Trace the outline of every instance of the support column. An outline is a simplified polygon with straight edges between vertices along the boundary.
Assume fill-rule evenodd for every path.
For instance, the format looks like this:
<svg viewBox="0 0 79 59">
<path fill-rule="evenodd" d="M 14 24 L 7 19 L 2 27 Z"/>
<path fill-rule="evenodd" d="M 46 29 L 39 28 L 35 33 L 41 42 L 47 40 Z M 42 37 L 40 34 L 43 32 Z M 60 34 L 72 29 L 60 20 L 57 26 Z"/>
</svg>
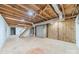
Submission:
<svg viewBox="0 0 79 59">
<path fill-rule="evenodd" d="M 34 38 L 36 35 L 35 34 L 36 30 L 34 25 L 33 29 L 34 27 Z"/>
</svg>

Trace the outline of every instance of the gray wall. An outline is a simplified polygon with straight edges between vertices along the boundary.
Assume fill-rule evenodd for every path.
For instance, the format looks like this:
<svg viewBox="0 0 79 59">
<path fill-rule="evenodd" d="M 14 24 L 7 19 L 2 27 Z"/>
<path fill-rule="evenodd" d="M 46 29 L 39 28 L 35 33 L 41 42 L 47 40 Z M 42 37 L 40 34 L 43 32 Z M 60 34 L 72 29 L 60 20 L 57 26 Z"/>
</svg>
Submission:
<svg viewBox="0 0 79 59">
<path fill-rule="evenodd" d="M 41 26 L 36 26 L 36 37 L 40 37 L 43 38 L 47 36 L 47 32 L 46 29 L 47 31 L 47 26 L 45 25 L 39 25 Z"/>
</svg>

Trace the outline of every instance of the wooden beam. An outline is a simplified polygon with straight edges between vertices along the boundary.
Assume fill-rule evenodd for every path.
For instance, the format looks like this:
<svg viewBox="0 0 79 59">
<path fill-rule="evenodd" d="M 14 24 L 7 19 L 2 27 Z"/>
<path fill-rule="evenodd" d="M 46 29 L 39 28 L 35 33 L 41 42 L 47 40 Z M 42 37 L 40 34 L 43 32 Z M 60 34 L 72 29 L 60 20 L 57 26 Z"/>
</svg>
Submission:
<svg viewBox="0 0 79 59">
<path fill-rule="evenodd" d="M 17 14 L 16 13 L 18 12 L 11 12 L 10 10 L 4 9 L 0 9 L 0 13 L 6 15 L 4 14 L 9 15 L 10 15 L 21 18 L 22 16 L 23 15 Z M 0 6 L 0 8 L 1 8 L 1 7 Z"/>
<path fill-rule="evenodd" d="M 72 17 L 74 15 L 75 11 L 77 8 L 77 4 L 74 4 L 74 9 L 72 13 Z"/>
<path fill-rule="evenodd" d="M 10 13 L 6 11 L 0 10 L 0 15 L 1 13 L 4 17 L 8 17 L 17 18 L 18 20 L 22 19 L 21 16 L 15 14 L 15 15 L 12 13 Z M 26 18 L 22 18 L 25 19 L 27 22 L 27 19 Z"/>
<path fill-rule="evenodd" d="M 26 19 L 20 19 L 20 17 L 16 17 L 13 15 L 7 15 L 9 14 L 5 15 L 7 14 L 2 14 L 3 17 L 7 17 L 17 19 L 20 21 L 21 20 L 26 20 L 26 23 L 27 22 L 34 24 L 32 23 L 34 22 L 27 21 Z"/>
<path fill-rule="evenodd" d="M 19 36 L 21 38 L 23 35 L 28 29 L 28 28 L 24 30 Z"/>
<path fill-rule="evenodd" d="M 51 3 L 50 6 L 58 18 L 58 15 L 59 17 L 58 13 L 57 13 Z"/>
<path fill-rule="evenodd" d="M 20 19 L 23 19 L 21 18 L 28 20 L 26 21 L 31 21 L 27 19 L 30 19 L 27 17 L 25 17 L 19 14 L 20 13 L 16 14 L 18 12 L 16 12 L 12 10 L 10 10 L 0 7 L 1 8 L 0 11 L 1 14 L 8 17 L 12 17 Z M 10 6 L 9 5 L 9 7 L 10 7 Z M 16 8 L 15 7 L 15 9 L 16 9 Z"/>
<path fill-rule="evenodd" d="M 49 16 L 46 12 L 43 11 L 45 11 L 47 9 L 47 5 L 44 9 L 45 10 L 42 10 L 37 6 L 35 4 L 31 5 L 39 9 L 40 10 L 41 10 L 39 14 L 43 13 L 44 12 L 44 14 L 48 17 L 50 18 L 50 14 Z"/>
<path fill-rule="evenodd" d="M 13 27 L 21 27 L 26 29 L 27 28 L 31 28 L 33 26 L 21 26 L 9 24 L 11 25 L 8 26 Z"/>
<path fill-rule="evenodd" d="M 4 13 L 6 14 L 2 13 L 0 14 L 5 17 L 15 18 L 20 19 L 20 16 L 17 16 L 8 14 Z"/>
<path fill-rule="evenodd" d="M 30 9 L 25 7 L 25 6 L 18 4 L 18 6 L 19 6 L 26 9 L 27 10 L 28 10 Z M 44 19 L 48 19 L 46 18 L 45 17 L 40 15 L 41 14 L 37 14 L 38 16 Z M 33 5 L 32 4 L 32 6 L 33 6 Z"/>
<path fill-rule="evenodd" d="M 5 11 L 9 13 L 13 13 L 12 14 L 21 16 L 24 15 L 19 13 L 19 12 L 11 10 L 14 8 L 12 7 L 11 9 L 0 7 L 0 9 Z M 6 8 L 6 5 L 5 6 Z"/>
<path fill-rule="evenodd" d="M 39 18 L 40 16 L 41 18 L 46 20 L 47 18 L 39 14 L 38 13 Z"/>
<path fill-rule="evenodd" d="M 43 12 L 39 7 L 34 4 L 32 4 L 31 7 L 33 7 L 38 10 L 41 10 L 38 15 L 42 18 L 47 19 L 46 17 L 41 15 L 40 12 L 42 13 Z M 48 17 L 50 17 L 48 14 L 47 15 L 45 11 L 44 14 Z"/>
<path fill-rule="evenodd" d="M 50 18 L 51 18 L 51 16 L 44 11 L 48 8 L 49 5 L 46 5 L 40 12 L 39 14 L 43 14 L 42 13 L 46 15 L 47 14 L 47 17 Z"/>
<path fill-rule="evenodd" d="M 78 14 L 76 14 L 72 16 L 66 16 L 65 19 L 75 18 Z"/>
<path fill-rule="evenodd" d="M 53 7 L 52 8 L 50 4 L 47 5 L 52 9 L 53 13 L 54 11 L 55 16 L 58 16 L 58 13 L 57 15 Z"/>
<path fill-rule="evenodd" d="M 16 18 L 4 17 L 7 19 L 13 20 L 21 22 L 26 23 L 30 25 L 32 25 L 32 23 L 27 21 L 15 19 Z"/>
<path fill-rule="evenodd" d="M 21 12 L 23 11 L 20 10 L 12 7 L 12 6 L 5 4 L 5 6 L 10 8 L 16 11 Z"/>
<path fill-rule="evenodd" d="M 13 10 L 17 12 L 18 12 L 18 13 L 23 15 L 24 11 L 21 10 L 13 7 L 10 5 L 5 4 L 4 6 L 8 7 Z"/>
<path fill-rule="evenodd" d="M 35 24 L 35 26 L 47 24 L 51 23 L 55 23 L 57 20 L 58 22 L 58 18 L 54 18 L 56 19 L 50 19 L 50 20 L 38 23 Z"/>
<path fill-rule="evenodd" d="M 40 14 L 46 10 L 47 9 L 47 5 L 42 9 L 44 10 L 41 10 L 39 14 Z"/>
<path fill-rule="evenodd" d="M 18 12 L 15 13 L 19 12 L 17 13 L 19 14 L 23 17 L 27 19 L 30 19 L 27 15 L 26 16 L 24 11 L 17 8 L 15 8 L 11 6 L 6 4 L 5 6 L 10 8 Z M 20 5 L 19 3 L 18 5 Z"/>
<path fill-rule="evenodd" d="M 21 18 L 21 16 L 15 14 L 15 15 L 12 13 L 6 12 L 8 11 L 0 10 L 0 14 L 1 14 L 5 16 L 12 16 L 17 18 Z"/>
<path fill-rule="evenodd" d="M 60 4 L 60 8 L 61 7 L 64 18 L 65 18 L 65 12 L 63 4 Z"/>
</svg>

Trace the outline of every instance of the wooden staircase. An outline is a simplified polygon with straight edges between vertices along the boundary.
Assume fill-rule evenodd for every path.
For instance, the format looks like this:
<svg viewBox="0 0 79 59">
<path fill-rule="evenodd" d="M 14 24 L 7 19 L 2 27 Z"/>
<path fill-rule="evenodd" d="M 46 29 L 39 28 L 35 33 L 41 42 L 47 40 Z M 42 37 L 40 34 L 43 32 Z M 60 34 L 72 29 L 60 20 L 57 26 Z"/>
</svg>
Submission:
<svg viewBox="0 0 79 59">
<path fill-rule="evenodd" d="M 19 36 L 19 38 L 23 37 L 23 34 L 29 29 L 25 29 Z"/>
</svg>

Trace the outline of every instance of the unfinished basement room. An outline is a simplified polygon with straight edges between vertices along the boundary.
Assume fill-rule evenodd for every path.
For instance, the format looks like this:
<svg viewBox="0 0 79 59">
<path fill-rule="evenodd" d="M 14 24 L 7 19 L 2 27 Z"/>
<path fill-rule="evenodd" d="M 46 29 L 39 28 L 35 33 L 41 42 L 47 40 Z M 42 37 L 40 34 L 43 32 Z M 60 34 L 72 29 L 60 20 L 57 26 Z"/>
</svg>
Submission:
<svg viewBox="0 0 79 59">
<path fill-rule="evenodd" d="M 0 4 L 0 54 L 78 54 L 79 52 L 79 4 Z"/>
</svg>

